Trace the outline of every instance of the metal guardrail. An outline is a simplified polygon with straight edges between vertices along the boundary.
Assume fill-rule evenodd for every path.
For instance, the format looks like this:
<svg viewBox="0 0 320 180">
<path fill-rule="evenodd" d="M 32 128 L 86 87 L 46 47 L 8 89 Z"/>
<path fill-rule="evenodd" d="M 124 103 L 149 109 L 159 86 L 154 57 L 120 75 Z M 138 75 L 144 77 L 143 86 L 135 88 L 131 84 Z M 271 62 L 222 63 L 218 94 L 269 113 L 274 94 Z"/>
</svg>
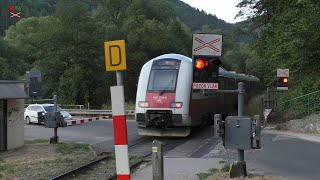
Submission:
<svg viewBox="0 0 320 180">
<path fill-rule="evenodd" d="M 63 105 L 59 104 L 57 105 L 64 109 L 68 107 L 70 108 L 77 109 L 84 109 L 84 105 Z M 24 104 L 24 108 L 25 108 L 30 105 L 32 104 Z M 35 102 L 34 104 L 36 104 Z M 41 104 L 40 102 L 39 104 Z"/>
<path fill-rule="evenodd" d="M 301 118 L 304 116 L 310 115 L 311 113 L 315 113 L 320 111 L 320 90 L 313 92 L 300 96 L 284 101 L 279 103 L 280 107 L 281 117 L 282 121 L 288 119 L 284 117 L 286 115 L 291 117 L 288 118 Z M 292 111 L 291 114 L 290 110 Z M 286 113 L 290 113 L 290 114 L 288 114 Z"/>
<path fill-rule="evenodd" d="M 60 107 L 64 109 L 69 108 L 78 109 L 84 109 L 84 105 L 59 105 Z M 74 107 L 75 107 L 76 108 L 74 108 Z"/>
<path fill-rule="evenodd" d="M 69 112 L 72 115 L 112 115 L 112 110 L 95 110 L 79 109 L 64 109 L 64 110 Z M 126 110 L 126 115 L 134 115 L 135 113 L 135 111 L 133 110 Z"/>
</svg>

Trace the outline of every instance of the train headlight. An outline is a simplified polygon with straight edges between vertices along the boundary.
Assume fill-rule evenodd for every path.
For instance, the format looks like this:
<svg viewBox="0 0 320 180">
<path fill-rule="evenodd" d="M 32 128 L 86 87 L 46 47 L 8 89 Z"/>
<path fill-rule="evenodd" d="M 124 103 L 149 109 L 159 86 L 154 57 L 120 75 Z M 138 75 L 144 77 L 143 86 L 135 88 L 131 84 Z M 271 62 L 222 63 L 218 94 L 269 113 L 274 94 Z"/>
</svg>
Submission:
<svg viewBox="0 0 320 180">
<path fill-rule="evenodd" d="M 171 102 L 170 107 L 173 108 L 181 108 L 183 103 L 181 102 Z"/>
<path fill-rule="evenodd" d="M 149 102 L 145 101 L 139 101 L 138 105 L 139 105 L 140 108 L 148 108 L 149 106 Z"/>
</svg>

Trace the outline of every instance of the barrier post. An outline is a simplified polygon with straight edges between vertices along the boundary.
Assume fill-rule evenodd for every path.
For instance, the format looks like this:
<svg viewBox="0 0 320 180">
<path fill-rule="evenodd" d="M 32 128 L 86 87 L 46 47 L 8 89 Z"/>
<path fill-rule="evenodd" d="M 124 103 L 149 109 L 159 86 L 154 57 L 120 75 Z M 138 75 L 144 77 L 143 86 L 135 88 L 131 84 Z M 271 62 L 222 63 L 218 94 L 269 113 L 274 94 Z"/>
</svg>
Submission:
<svg viewBox="0 0 320 180">
<path fill-rule="evenodd" d="M 163 180 L 164 178 L 164 174 L 163 157 L 163 146 L 162 142 L 155 140 L 154 140 L 152 144 L 152 164 L 153 180 Z"/>
<path fill-rule="evenodd" d="M 120 180 L 130 180 L 130 169 L 129 165 L 128 144 L 127 134 L 126 119 L 124 105 L 124 93 L 123 86 L 111 86 L 110 88 L 111 92 L 112 110 L 113 117 L 114 137 L 115 147 L 116 165 L 117 179 Z"/>
<path fill-rule="evenodd" d="M 246 163 L 244 159 L 244 150 L 242 149 L 237 149 L 238 155 L 238 161 L 232 164 L 232 168 L 229 173 L 230 173 L 230 178 L 239 177 L 244 176 L 242 177 L 246 177 L 247 176 Z M 244 116 L 244 98 L 245 92 L 244 83 L 240 82 L 238 84 L 238 117 L 240 117 Z"/>
<path fill-rule="evenodd" d="M 50 138 L 50 144 L 57 144 L 59 140 L 58 139 L 57 131 L 58 127 L 55 127 L 54 130 L 54 136 Z M 54 112 L 55 112 L 59 111 L 57 109 L 58 104 L 58 100 L 57 95 L 54 95 L 53 99 L 54 107 Z M 56 115 L 55 119 L 57 120 L 58 117 Z"/>
</svg>

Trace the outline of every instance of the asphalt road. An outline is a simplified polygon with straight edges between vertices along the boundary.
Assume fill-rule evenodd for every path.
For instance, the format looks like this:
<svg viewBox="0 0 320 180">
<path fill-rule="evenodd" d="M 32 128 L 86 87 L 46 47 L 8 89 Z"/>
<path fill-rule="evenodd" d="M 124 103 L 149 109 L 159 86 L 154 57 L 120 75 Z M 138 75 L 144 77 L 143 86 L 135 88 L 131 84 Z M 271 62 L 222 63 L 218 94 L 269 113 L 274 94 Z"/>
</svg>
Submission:
<svg viewBox="0 0 320 180">
<path fill-rule="evenodd" d="M 282 135 L 277 134 L 263 133 L 262 136 L 262 149 L 258 150 L 245 150 L 245 160 L 247 164 L 247 168 L 248 172 L 255 172 L 274 175 L 282 177 L 289 180 L 316 180 L 320 179 L 320 153 L 320 143 L 304 140 L 294 136 Z M 220 143 L 216 148 L 212 150 L 209 154 L 204 157 L 209 158 L 222 158 L 230 162 L 234 162 L 238 159 L 236 150 L 225 150 Z"/>
<path fill-rule="evenodd" d="M 107 152 L 114 151 L 113 125 L 112 120 L 100 120 L 62 128 L 58 128 L 59 141 L 79 143 L 90 144 L 94 151 L 98 154 L 103 152 Z M 189 156 L 195 152 L 199 155 L 208 153 L 210 149 L 208 148 L 199 148 L 204 144 L 208 144 L 211 148 L 212 140 L 210 144 L 206 143 L 213 135 L 213 127 L 208 127 L 202 129 L 194 130 L 189 137 L 183 138 L 155 138 L 165 143 L 171 143 L 170 147 L 176 146 L 184 142 L 189 141 L 189 143 L 185 144 L 182 151 L 178 150 L 176 154 L 183 154 L 183 156 Z M 42 125 L 34 124 L 25 124 L 25 139 L 49 139 L 54 135 L 54 130 L 50 128 L 46 128 Z M 139 143 L 145 141 L 150 144 L 154 138 L 147 137 L 139 135 L 137 131 L 137 125 L 135 121 L 127 120 L 127 125 L 128 143 L 129 147 L 134 144 Z M 147 148 L 151 149 L 148 144 Z M 143 146 L 142 144 L 138 146 Z"/>
<path fill-rule="evenodd" d="M 97 120 L 99 121 L 87 122 L 89 123 L 80 124 L 63 128 L 58 128 L 58 136 L 60 141 L 82 143 L 93 145 L 97 145 L 102 143 L 106 143 L 112 145 L 114 144 L 113 133 L 113 125 L 112 120 Z M 50 139 L 54 134 L 54 130 L 51 128 L 46 128 L 42 125 L 34 124 L 25 124 L 25 139 Z M 130 121 L 130 119 L 127 123 L 127 131 L 129 142 L 130 143 L 142 137 L 137 133 L 137 126 L 135 121 Z"/>
<path fill-rule="evenodd" d="M 264 139 L 263 137 L 264 145 L 262 151 L 252 153 L 252 159 L 256 162 L 258 168 L 262 170 L 267 170 L 272 173 L 278 174 L 289 179 L 306 180 L 308 179 L 313 180 L 320 179 L 320 153 L 320 143 L 316 142 L 308 141 L 291 136 L 283 135 L 268 134 L 264 134 Z M 251 159 L 250 154 L 248 154 L 249 159 Z"/>
</svg>

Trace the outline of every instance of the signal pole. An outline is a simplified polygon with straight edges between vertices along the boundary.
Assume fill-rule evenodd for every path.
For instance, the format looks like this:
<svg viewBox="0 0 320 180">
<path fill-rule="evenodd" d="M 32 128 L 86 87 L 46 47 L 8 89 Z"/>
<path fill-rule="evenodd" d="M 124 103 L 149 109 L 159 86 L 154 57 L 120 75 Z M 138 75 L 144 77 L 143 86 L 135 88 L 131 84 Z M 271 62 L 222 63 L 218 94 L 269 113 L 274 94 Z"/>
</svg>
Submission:
<svg viewBox="0 0 320 180">
<path fill-rule="evenodd" d="M 238 115 L 239 117 L 244 116 L 244 98 L 245 92 L 244 83 L 240 82 L 238 84 Z M 238 151 L 239 175 L 244 177 L 247 176 L 246 164 L 244 158 L 244 151 L 245 150 L 241 149 L 236 150 Z"/>
</svg>

